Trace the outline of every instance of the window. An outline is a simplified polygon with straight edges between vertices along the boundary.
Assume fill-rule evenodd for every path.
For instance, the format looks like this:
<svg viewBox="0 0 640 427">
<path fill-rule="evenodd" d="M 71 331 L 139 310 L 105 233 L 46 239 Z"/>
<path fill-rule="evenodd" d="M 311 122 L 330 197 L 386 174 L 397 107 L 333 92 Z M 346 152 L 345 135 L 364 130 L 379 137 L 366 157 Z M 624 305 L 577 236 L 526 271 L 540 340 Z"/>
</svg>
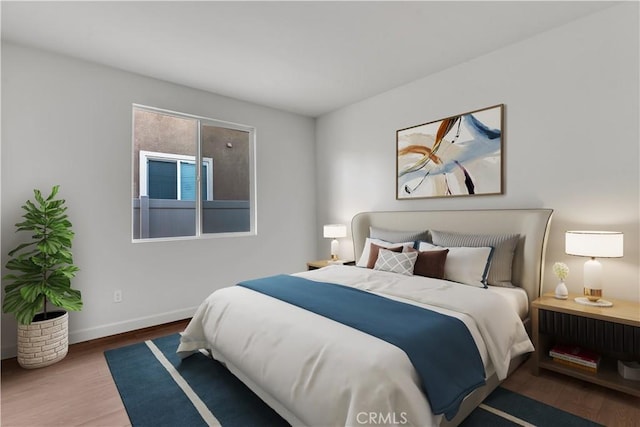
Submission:
<svg viewBox="0 0 640 427">
<path fill-rule="evenodd" d="M 175 154 L 152 152 L 141 150 L 139 155 L 140 161 L 139 169 L 140 195 L 154 199 L 187 200 L 195 201 L 196 178 L 195 157 Z M 213 158 L 202 158 L 202 200 L 213 200 Z"/>
<path fill-rule="evenodd" d="M 223 234 L 255 234 L 255 205 L 254 166 L 255 128 L 205 118 L 134 105 L 133 110 L 133 202 L 132 207 L 134 240 L 178 238 L 195 238 Z"/>
</svg>

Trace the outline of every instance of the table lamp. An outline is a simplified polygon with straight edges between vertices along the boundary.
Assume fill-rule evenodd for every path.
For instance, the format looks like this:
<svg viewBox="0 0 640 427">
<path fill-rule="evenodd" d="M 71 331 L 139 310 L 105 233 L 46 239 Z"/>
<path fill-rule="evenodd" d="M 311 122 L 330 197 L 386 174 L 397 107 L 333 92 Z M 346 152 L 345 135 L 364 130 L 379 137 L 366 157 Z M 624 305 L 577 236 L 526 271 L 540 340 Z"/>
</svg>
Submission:
<svg viewBox="0 0 640 427">
<path fill-rule="evenodd" d="M 324 226 L 324 232 L 323 234 L 325 238 L 329 238 L 333 239 L 331 242 L 331 261 L 338 261 L 339 245 L 338 238 L 346 237 L 346 225 L 342 224 L 329 224 Z"/>
<path fill-rule="evenodd" d="M 619 232 L 603 231 L 567 231 L 565 235 L 565 252 L 570 255 L 589 257 L 591 258 L 584 263 L 584 294 L 586 298 L 576 298 L 576 302 L 589 305 L 609 306 L 612 305 L 609 301 L 602 300 L 602 264 L 595 258 L 610 258 L 623 256 L 623 233 Z"/>
</svg>

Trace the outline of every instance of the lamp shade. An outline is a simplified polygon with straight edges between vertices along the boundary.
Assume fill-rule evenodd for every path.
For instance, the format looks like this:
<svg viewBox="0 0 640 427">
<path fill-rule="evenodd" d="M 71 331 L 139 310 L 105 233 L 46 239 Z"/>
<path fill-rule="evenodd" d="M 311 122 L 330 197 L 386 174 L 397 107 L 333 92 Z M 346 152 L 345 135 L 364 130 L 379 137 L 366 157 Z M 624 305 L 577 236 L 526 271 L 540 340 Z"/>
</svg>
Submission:
<svg viewBox="0 0 640 427">
<path fill-rule="evenodd" d="M 347 233 L 346 225 L 342 224 L 330 224 L 324 225 L 323 234 L 324 238 L 339 238 L 346 237 Z"/>
<path fill-rule="evenodd" d="M 619 232 L 603 231 L 567 231 L 565 237 L 565 252 L 570 255 L 590 257 L 604 258 L 623 257 L 623 233 Z"/>
</svg>

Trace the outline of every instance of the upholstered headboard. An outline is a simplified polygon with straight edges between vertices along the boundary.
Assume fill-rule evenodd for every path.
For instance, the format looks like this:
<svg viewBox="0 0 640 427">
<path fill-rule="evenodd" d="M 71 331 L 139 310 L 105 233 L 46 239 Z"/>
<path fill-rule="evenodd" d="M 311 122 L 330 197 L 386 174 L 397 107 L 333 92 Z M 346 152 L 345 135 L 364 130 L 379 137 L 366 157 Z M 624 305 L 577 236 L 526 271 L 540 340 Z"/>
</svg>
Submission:
<svg viewBox="0 0 640 427">
<path fill-rule="evenodd" d="M 516 247 L 513 262 L 512 282 L 526 290 L 531 301 L 540 296 L 548 231 L 553 209 L 506 209 L 504 210 L 473 210 L 366 212 L 357 214 L 352 221 L 352 234 L 356 261 L 360 256 L 364 247 L 365 240 L 369 235 L 370 227 L 403 231 L 436 230 L 480 234 L 520 234 L 520 239 Z"/>
</svg>

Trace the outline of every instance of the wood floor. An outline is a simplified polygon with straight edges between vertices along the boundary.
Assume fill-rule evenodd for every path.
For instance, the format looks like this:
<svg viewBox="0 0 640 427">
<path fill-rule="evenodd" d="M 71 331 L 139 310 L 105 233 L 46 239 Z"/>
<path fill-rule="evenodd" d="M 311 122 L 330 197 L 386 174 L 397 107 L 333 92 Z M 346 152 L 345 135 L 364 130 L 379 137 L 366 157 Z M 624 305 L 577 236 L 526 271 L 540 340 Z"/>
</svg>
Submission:
<svg viewBox="0 0 640 427">
<path fill-rule="evenodd" d="M 22 369 L 13 358 L 2 361 L 0 409 L 1 409 L 0 422 L 1 427 L 24 426 L 28 427 L 53 426 L 126 426 L 130 425 L 126 412 L 110 373 L 103 354 L 106 350 L 182 331 L 187 324 L 187 320 L 81 343 L 70 346 L 68 355 L 61 361 L 55 364 L 41 369 L 29 370 Z"/>
<path fill-rule="evenodd" d="M 32 427 L 51 426 L 130 426 L 126 412 L 110 374 L 103 353 L 106 350 L 181 331 L 186 327 L 187 320 L 91 341 L 70 346 L 67 357 L 55 365 L 35 370 L 25 370 L 19 367 L 14 359 L 2 360 L 0 423 L 3 427 L 24 426 Z M 538 377 L 532 375 L 528 361 L 502 384 L 506 388 L 604 425 L 613 427 L 640 426 L 640 399 L 550 372 L 544 372 Z"/>
</svg>

